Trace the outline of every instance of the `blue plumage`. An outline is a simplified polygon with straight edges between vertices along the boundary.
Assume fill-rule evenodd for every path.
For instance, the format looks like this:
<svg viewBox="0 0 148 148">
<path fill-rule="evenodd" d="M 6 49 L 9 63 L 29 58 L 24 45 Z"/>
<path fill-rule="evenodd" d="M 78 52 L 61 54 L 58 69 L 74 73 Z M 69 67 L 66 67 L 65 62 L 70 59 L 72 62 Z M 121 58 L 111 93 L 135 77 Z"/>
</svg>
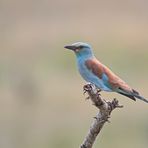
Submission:
<svg viewBox="0 0 148 148">
<path fill-rule="evenodd" d="M 76 56 L 77 63 L 78 69 L 81 75 L 84 79 L 86 81 L 93 84 L 99 89 L 103 91 L 114 92 L 116 92 L 130 98 L 134 100 L 136 100 L 135 98 L 141 99 L 142 100 L 148 103 L 148 100 L 147 100 L 143 97 L 136 91 L 133 89 L 128 85 L 121 79 L 116 75 L 108 68 L 96 59 L 94 55 L 91 47 L 89 44 L 80 42 L 78 42 L 71 45 L 65 46 L 65 48 L 72 50 L 73 50 Z"/>
</svg>

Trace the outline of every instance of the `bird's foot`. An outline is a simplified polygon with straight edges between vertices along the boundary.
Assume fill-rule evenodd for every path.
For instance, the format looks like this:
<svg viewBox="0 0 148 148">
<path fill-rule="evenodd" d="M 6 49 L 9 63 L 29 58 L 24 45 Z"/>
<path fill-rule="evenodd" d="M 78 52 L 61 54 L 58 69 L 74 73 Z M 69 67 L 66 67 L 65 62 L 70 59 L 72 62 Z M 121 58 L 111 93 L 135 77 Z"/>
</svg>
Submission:
<svg viewBox="0 0 148 148">
<path fill-rule="evenodd" d="M 83 94 L 86 94 L 86 92 L 90 91 L 92 88 L 91 84 L 90 83 L 83 86 Z"/>
<path fill-rule="evenodd" d="M 90 91 L 92 89 L 92 85 L 90 83 L 83 86 L 84 95 L 87 91 Z"/>
<path fill-rule="evenodd" d="M 93 89 L 95 93 L 99 96 L 101 96 L 100 92 L 103 90 L 96 88 L 96 86 L 90 83 L 89 83 L 83 86 L 83 95 L 85 95 L 88 91 L 88 95 Z M 84 100 L 88 100 L 90 97 L 89 96 Z"/>
<path fill-rule="evenodd" d="M 91 84 L 90 83 L 83 86 L 83 95 L 87 94 L 85 93 L 91 90 L 92 88 Z M 84 99 L 86 100 L 90 99 L 90 96 L 89 96 Z"/>
<path fill-rule="evenodd" d="M 99 93 L 103 90 L 96 88 L 97 87 L 93 84 L 89 83 L 83 86 L 84 95 L 86 92 L 93 90 L 94 89 L 96 89 L 98 94 Z"/>
</svg>

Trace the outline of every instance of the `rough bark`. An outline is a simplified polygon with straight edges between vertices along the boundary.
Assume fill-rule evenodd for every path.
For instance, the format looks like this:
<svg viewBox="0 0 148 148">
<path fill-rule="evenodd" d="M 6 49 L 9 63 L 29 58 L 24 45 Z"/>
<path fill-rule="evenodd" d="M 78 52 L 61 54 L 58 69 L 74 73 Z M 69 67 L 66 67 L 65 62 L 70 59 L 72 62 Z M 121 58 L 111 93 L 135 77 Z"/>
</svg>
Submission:
<svg viewBox="0 0 148 148">
<path fill-rule="evenodd" d="M 93 145 L 97 136 L 100 132 L 102 128 L 106 122 L 109 122 L 110 115 L 112 111 L 116 108 L 122 108 L 123 106 L 118 104 L 118 100 L 114 99 L 110 102 L 103 99 L 101 97 L 99 93 L 99 90 L 96 89 L 96 87 L 90 84 L 88 84 L 84 86 L 84 93 L 86 93 L 87 92 L 89 96 L 88 96 L 87 100 L 88 99 L 90 98 L 93 103 L 93 105 L 95 105 L 99 110 L 99 111 L 96 116 L 95 119 L 91 125 L 90 129 L 89 129 L 88 133 L 85 138 L 83 142 L 80 147 L 81 148 L 92 148 Z"/>
</svg>

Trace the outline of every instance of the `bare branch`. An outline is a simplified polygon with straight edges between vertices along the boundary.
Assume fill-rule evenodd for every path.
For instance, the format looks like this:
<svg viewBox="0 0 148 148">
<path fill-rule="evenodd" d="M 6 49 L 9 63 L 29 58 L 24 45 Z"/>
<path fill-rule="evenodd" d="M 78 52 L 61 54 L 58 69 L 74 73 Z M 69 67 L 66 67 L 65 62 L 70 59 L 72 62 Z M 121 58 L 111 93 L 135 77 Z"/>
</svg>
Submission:
<svg viewBox="0 0 148 148">
<path fill-rule="evenodd" d="M 99 92 L 101 91 L 97 90 L 97 89 L 94 85 L 88 84 L 84 86 L 84 93 L 88 92 L 89 97 L 93 103 L 93 105 L 94 105 L 99 109 L 99 113 L 98 111 L 97 115 L 90 128 L 87 135 L 84 140 L 82 146 L 81 144 L 80 148 L 92 148 L 93 145 L 97 136 L 100 132 L 105 123 L 105 122 L 109 122 L 110 115 L 112 111 L 116 108 L 122 108 L 123 106 L 118 104 L 118 100 L 114 99 L 113 100 L 112 102 L 108 102 L 105 100 L 101 98 Z"/>
</svg>

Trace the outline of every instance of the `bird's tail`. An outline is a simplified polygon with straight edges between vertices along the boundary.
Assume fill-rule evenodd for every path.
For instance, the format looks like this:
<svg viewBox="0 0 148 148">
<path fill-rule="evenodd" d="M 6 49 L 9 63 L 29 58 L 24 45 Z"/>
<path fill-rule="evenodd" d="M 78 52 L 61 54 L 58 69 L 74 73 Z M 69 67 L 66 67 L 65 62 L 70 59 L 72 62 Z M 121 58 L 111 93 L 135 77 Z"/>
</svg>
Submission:
<svg viewBox="0 0 148 148">
<path fill-rule="evenodd" d="M 125 90 L 121 88 L 120 88 L 118 92 L 119 93 L 132 99 L 132 100 L 136 101 L 136 98 L 141 100 L 147 103 L 148 103 L 148 99 L 146 99 L 142 96 L 139 94 L 140 93 L 133 89 L 131 89 L 133 90 L 129 92 L 129 90 L 127 93 L 127 90 Z M 119 91 L 120 91 L 121 92 L 119 92 Z"/>
<path fill-rule="evenodd" d="M 133 88 L 132 91 L 133 96 L 147 103 L 148 103 L 148 100 L 144 98 L 144 97 L 139 94 L 140 93 L 135 90 Z"/>
<path fill-rule="evenodd" d="M 148 100 L 146 99 L 142 96 L 135 94 L 134 95 L 135 97 L 147 103 L 148 103 Z"/>
</svg>

